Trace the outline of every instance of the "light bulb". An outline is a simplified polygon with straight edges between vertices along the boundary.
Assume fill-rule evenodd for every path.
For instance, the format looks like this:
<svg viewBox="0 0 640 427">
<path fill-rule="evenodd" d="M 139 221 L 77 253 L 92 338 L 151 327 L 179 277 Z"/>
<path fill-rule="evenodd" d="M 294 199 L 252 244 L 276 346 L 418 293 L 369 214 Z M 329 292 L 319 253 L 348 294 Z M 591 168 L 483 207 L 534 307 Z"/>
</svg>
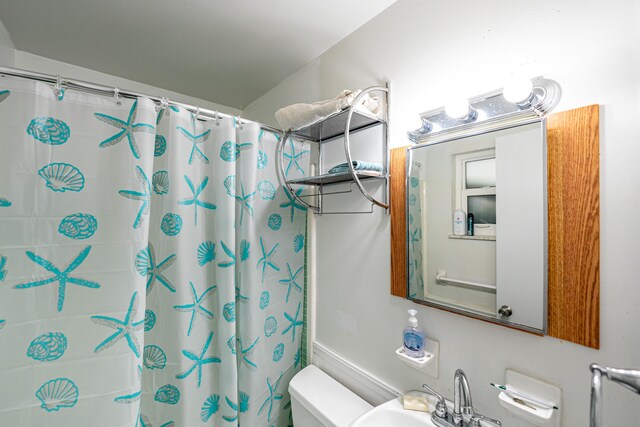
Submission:
<svg viewBox="0 0 640 427">
<path fill-rule="evenodd" d="M 506 100 L 515 104 L 521 104 L 527 101 L 529 101 L 532 94 L 533 87 L 530 79 L 522 78 L 512 78 L 504 87 L 503 91 L 503 95 Z"/>
<path fill-rule="evenodd" d="M 470 107 L 468 101 L 465 99 L 459 98 L 461 99 L 453 99 L 445 105 L 445 112 L 449 117 L 457 119 L 464 119 L 469 117 L 470 111 Z"/>
</svg>

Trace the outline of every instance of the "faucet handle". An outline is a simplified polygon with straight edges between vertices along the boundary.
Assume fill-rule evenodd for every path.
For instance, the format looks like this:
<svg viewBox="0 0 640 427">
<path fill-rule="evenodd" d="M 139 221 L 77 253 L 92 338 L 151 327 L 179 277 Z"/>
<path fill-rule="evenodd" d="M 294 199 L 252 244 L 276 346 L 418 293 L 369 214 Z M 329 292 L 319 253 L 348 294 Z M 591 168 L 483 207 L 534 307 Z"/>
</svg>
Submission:
<svg viewBox="0 0 640 427">
<path fill-rule="evenodd" d="M 422 387 L 424 389 L 430 394 L 436 397 L 438 401 L 435 407 L 435 415 L 440 418 L 446 418 L 448 412 L 446 402 L 443 396 L 438 393 L 426 384 L 423 384 Z"/>
<path fill-rule="evenodd" d="M 479 414 L 475 414 L 470 420 L 469 425 L 471 427 L 482 427 L 483 424 L 488 425 L 494 427 L 501 427 L 502 425 L 500 421 Z"/>
</svg>

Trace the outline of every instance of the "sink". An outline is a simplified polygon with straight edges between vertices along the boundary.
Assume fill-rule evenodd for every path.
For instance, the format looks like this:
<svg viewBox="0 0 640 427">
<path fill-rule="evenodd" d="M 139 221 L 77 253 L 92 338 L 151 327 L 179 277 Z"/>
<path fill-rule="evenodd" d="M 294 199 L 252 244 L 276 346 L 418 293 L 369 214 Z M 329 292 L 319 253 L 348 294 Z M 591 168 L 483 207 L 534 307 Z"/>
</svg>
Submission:
<svg viewBox="0 0 640 427">
<path fill-rule="evenodd" d="M 399 397 L 382 404 L 363 414 L 352 423 L 349 427 L 388 427 L 392 426 L 413 427 L 436 427 L 431 421 L 431 417 L 430 413 L 408 410 L 404 410 L 402 402 L 402 398 Z"/>
</svg>

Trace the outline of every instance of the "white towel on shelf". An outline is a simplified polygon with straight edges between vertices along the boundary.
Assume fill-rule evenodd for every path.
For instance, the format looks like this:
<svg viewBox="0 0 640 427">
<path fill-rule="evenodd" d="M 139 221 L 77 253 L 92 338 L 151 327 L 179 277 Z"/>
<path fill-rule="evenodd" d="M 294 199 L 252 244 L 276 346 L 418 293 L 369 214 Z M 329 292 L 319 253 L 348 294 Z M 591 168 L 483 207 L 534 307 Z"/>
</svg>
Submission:
<svg viewBox="0 0 640 427">
<path fill-rule="evenodd" d="M 335 98 L 321 101 L 310 104 L 299 103 L 287 106 L 280 109 L 275 113 L 275 117 L 282 129 L 287 130 L 297 130 L 318 122 L 333 114 L 338 112 L 352 105 L 360 91 L 353 92 L 349 90 L 342 90 Z M 355 108 L 358 110 L 377 117 L 379 113 L 378 99 L 365 95 Z"/>
</svg>

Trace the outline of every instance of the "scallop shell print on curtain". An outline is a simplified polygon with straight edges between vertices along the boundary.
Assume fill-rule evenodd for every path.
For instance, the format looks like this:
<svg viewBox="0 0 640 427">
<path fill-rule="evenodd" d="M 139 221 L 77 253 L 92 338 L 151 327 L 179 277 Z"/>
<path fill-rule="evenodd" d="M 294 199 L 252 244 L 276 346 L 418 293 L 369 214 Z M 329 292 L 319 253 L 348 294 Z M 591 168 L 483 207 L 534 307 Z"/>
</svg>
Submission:
<svg viewBox="0 0 640 427">
<path fill-rule="evenodd" d="M 12 385 L 0 388 L 0 425 L 93 426 L 136 426 L 139 403 L 119 404 L 114 399 L 123 394 L 133 395 L 141 388 L 137 370 L 143 360 L 131 347 L 144 347 L 144 333 L 137 325 L 144 321 L 146 278 L 136 273 L 129 256 L 148 242 L 148 222 L 134 229 L 132 225 L 140 208 L 139 202 L 122 197 L 120 189 L 135 189 L 139 186 L 138 169 L 147 174 L 152 173 L 154 132 L 135 132 L 139 151 L 137 159 L 126 145 L 115 143 L 102 149 L 99 145 L 119 131 L 95 118 L 97 113 L 126 121 L 133 107 L 135 119 L 132 123 L 154 123 L 157 111 L 150 100 L 124 100 L 119 107 L 112 99 L 68 91 L 60 102 L 46 84 L 4 78 L 0 90 L 0 123 L 3 133 L 0 161 L 0 275 L 0 327 L 0 384 Z M 138 311 L 129 308 L 135 294 Z"/>
<path fill-rule="evenodd" d="M 231 118 L 207 122 L 176 106 L 158 110 L 149 99 L 122 100 L 122 106 L 107 98 L 68 91 L 60 101 L 45 84 L 6 79 L 0 89 L 0 120 L 4 134 L 0 164 L 0 358 L 0 384 L 0 400 L 7 409 L 0 412 L 0 425 L 72 426 L 193 426 L 198 425 L 289 426 L 290 419 L 289 381 L 300 368 L 300 347 L 303 322 L 304 251 L 306 211 L 287 194 L 278 181 L 275 166 L 277 136 Z M 295 141 L 296 163 L 289 173 L 295 175 L 309 167 L 303 144 Z"/>
</svg>

